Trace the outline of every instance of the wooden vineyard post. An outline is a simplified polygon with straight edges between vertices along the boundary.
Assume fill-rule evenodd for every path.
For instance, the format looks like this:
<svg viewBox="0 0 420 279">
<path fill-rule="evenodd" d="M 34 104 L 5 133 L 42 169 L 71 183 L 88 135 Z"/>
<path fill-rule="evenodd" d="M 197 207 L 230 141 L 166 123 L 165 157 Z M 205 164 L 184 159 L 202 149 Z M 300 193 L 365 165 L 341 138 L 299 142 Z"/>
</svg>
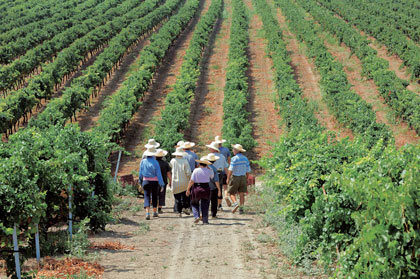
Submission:
<svg viewBox="0 0 420 279">
<path fill-rule="evenodd" d="M 21 279 L 20 260 L 19 259 L 19 249 L 17 235 L 17 226 L 18 225 L 14 224 L 13 237 L 14 252 L 16 271 L 16 275 L 18 279 Z"/>
</svg>

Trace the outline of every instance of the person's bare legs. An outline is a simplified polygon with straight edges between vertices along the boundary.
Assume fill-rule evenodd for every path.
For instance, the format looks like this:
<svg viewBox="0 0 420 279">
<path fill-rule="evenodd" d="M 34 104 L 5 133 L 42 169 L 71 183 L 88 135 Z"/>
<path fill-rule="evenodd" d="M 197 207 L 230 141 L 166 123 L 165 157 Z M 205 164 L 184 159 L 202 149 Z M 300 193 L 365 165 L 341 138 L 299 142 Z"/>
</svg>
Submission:
<svg viewBox="0 0 420 279">
<path fill-rule="evenodd" d="M 233 203 L 236 203 L 237 202 L 236 195 L 234 194 L 230 194 L 230 197 Z"/>
<path fill-rule="evenodd" d="M 245 202 L 245 193 L 241 192 L 239 193 L 240 197 L 240 205 L 243 206 Z"/>
</svg>

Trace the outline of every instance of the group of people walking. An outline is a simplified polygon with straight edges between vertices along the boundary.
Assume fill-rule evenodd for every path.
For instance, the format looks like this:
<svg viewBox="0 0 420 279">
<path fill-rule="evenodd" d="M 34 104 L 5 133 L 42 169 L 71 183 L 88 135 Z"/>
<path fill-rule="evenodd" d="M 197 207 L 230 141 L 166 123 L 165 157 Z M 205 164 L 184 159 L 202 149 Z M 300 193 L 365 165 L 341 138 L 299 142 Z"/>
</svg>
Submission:
<svg viewBox="0 0 420 279">
<path fill-rule="evenodd" d="M 232 145 L 233 158 L 228 148 L 223 146 L 226 141 L 220 136 L 216 136 L 214 141 L 207 145 L 209 153 L 201 158 L 192 150 L 196 143 L 179 141 L 175 147 L 176 151 L 170 155 L 174 156 L 169 163 L 164 159 L 169 152 L 159 148 L 160 144 L 153 139 L 149 139 L 139 167 L 139 179 L 144 192 L 144 206 L 146 213 L 146 220 L 150 220 L 151 216 L 150 208 L 153 207 L 153 217 L 158 217 L 165 205 L 166 191 L 167 187 L 171 188 L 175 199 L 174 210 L 181 218 L 182 214 L 191 215 L 191 209 L 194 217 L 194 223 L 202 222 L 208 224 L 210 204 L 211 218 L 217 218 L 217 213 L 222 210 L 223 194 L 227 205 L 232 207 L 232 214 L 239 210 L 242 214 L 247 190 L 247 178 L 251 171 L 249 160 L 243 154 L 246 150 L 239 144 Z M 235 197 L 239 194 L 239 203 Z"/>
</svg>

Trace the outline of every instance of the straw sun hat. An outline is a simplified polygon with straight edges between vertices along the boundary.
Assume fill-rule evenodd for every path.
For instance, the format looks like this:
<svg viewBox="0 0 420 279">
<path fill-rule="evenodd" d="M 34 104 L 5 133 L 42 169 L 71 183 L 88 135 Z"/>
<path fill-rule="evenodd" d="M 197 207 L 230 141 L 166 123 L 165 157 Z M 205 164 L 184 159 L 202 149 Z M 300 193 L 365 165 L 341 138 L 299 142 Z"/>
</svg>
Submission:
<svg viewBox="0 0 420 279">
<path fill-rule="evenodd" d="M 210 144 L 205 146 L 211 149 L 218 151 L 216 152 L 220 152 L 220 151 L 218 147 L 218 143 L 215 141 L 214 141 Z"/>
<path fill-rule="evenodd" d="M 182 148 L 187 149 L 191 148 L 195 146 L 195 143 L 191 142 L 185 142 L 183 146 L 182 147 Z"/>
<path fill-rule="evenodd" d="M 176 147 L 176 152 L 172 153 L 173 156 L 184 156 L 188 154 L 184 152 L 182 147 L 178 147 L 177 149 Z"/>
<path fill-rule="evenodd" d="M 143 154 L 143 156 L 156 156 L 157 152 L 156 148 L 154 147 L 149 147 L 151 148 L 147 148 L 147 149 Z"/>
<path fill-rule="evenodd" d="M 237 144 L 232 144 L 232 148 L 237 150 L 241 152 L 246 152 L 245 148 L 244 150 L 242 146 L 243 145 Z"/>
<path fill-rule="evenodd" d="M 161 149 L 157 149 L 156 154 L 155 156 L 158 157 L 163 157 L 167 155 L 168 153 L 168 151 Z"/>
<path fill-rule="evenodd" d="M 215 141 L 217 144 L 224 143 L 227 141 L 224 139 L 223 140 L 221 136 L 217 136 L 215 137 Z"/>
<path fill-rule="evenodd" d="M 156 139 L 149 139 L 147 144 L 145 146 L 146 148 L 150 148 L 153 147 L 157 148 L 161 145 L 159 143 L 154 140 Z"/>
<path fill-rule="evenodd" d="M 205 157 L 203 158 L 205 158 L 209 161 L 212 162 L 217 161 L 220 157 L 215 155 L 214 153 L 210 153 Z"/>
<path fill-rule="evenodd" d="M 182 140 L 180 141 L 178 141 L 176 146 L 174 147 L 177 148 L 183 146 L 185 142 Z"/>
<path fill-rule="evenodd" d="M 203 156 L 205 157 L 201 157 L 200 160 L 195 160 L 197 163 L 209 165 L 212 163 L 208 161 L 207 156 Z"/>
</svg>

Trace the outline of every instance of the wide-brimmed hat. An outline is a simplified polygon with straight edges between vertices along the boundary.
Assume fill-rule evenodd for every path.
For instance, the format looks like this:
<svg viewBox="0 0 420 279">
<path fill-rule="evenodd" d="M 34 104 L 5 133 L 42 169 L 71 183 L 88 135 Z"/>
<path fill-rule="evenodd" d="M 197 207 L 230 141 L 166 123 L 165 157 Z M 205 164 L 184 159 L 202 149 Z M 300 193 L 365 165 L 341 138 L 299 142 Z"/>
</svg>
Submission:
<svg viewBox="0 0 420 279">
<path fill-rule="evenodd" d="M 155 147 L 149 147 L 151 148 L 147 148 L 147 150 L 142 154 L 145 156 L 156 156 L 157 151 Z"/>
<path fill-rule="evenodd" d="M 208 161 L 207 156 L 203 156 L 205 157 L 201 157 L 200 160 L 194 160 L 197 162 L 201 164 L 211 165 L 212 163 Z"/>
<path fill-rule="evenodd" d="M 218 145 L 218 143 L 214 141 L 212 142 L 211 143 L 211 144 L 205 146 L 209 148 L 217 151 L 220 152 Z"/>
<path fill-rule="evenodd" d="M 178 147 L 177 149 L 176 147 L 176 152 L 172 153 L 173 156 L 184 156 L 188 154 L 182 150 L 184 149 L 182 147 Z"/>
<path fill-rule="evenodd" d="M 185 142 L 182 140 L 180 141 L 178 141 L 176 146 L 174 147 L 177 148 L 183 146 Z"/>
<path fill-rule="evenodd" d="M 160 145 L 160 143 L 156 142 L 155 139 L 149 139 L 147 144 L 144 146 L 147 148 L 149 148 L 153 147 L 158 148 Z"/>
<path fill-rule="evenodd" d="M 237 150 L 241 152 L 246 152 L 245 148 L 244 150 L 242 146 L 243 145 L 237 144 L 232 144 L 232 146 L 231 144 L 232 148 Z"/>
<path fill-rule="evenodd" d="M 222 136 L 217 136 L 215 137 L 215 141 L 217 144 L 224 143 L 227 141 L 224 139 L 222 139 Z"/>
<path fill-rule="evenodd" d="M 205 157 L 208 161 L 212 162 L 217 161 L 220 157 L 215 155 L 214 153 L 210 153 Z"/>
<path fill-rule="evenodd" d="M 157 149 L 156 154 L 155 156 L 158 157 L 163 157 L 167 155 L 168 153 L 168 151 L 161 149 Z"/>
<path fill-rule="evenodd" d="M 191 148 L 195 146 L 195 143 L 191 142 L 185 142 L 182 147 L 182 148 L 187 149 Z"/>
</svg>

